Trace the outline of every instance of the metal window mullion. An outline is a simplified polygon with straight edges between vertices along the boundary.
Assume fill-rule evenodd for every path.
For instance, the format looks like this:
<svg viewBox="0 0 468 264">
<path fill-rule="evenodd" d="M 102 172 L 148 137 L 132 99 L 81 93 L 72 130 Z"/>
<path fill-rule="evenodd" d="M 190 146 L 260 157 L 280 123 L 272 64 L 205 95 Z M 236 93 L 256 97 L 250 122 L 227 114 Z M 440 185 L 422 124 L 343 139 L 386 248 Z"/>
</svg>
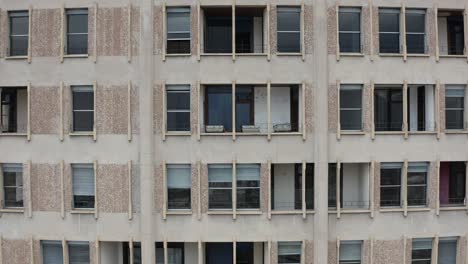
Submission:
<svg viewBox="0 0 468 264">
<path fill-rule="evenodd" d="M 162 134 L 162 140 L 164 141 L 166 140 L 167 122 L 167 108 L 166 104 L 167 96 L 167 91 L 166 82 L 164 81 L 163 80 L 161 86 L 163 91 L 162 92 L 163 95 L 162 102 L 163 113 L 162 118 L 162 125 L 163 127 L 161 132 Z M 163 54 L 163 56 L 163 62 L 165 59 Z"/>
<path fill-rule="evenodd" d="M 409 160 L 405 159 L 403 169 L 403 198 L 403 205 L 404 215 L 406 218 L 408 209 L 408 203 L 407 199 L 408 195 L 407 190 L 408 192 L 408 185 L 407 181 L 408 177 L 408 161 Z"/>
<path fill-rule="evenodd" d="M 167 182 L 167 166 L 166 161 L 163 161 L 162 164 L 162 170 L 163 190 L 163 220 L 166 220 L 167 218 L 167 205 L 168 201 Z"/>
<path fill-rule="evenodd" d="M 162 61 L 164 62 L 166 59 L 166 41 L 168 41 L 167 34 L 167 20 L 166 22 L 167 16 L 166 1 L 163 1 L 162 8 L 162 26 L 163 34 L 162 32 L 163 37 L 161 55 L 162 53 Z"/>
<path fill-rule="evenodd" d="M 236 172 L 237 166 L 236 160 L 233 160 L 232 163 L 232 203 L 233 219 L 236 219 L 237 215 L 236 216 L 237 210 L 237 185 L 236 176 L 237 170 Z"/>
<path fill-rule="evenodd" d="M 340 114 L 341 99 L 340 95 L 341 87 L 341 81 L 339 80 L 336 81 L 337 99 L 337 127 L 336 136 L 339 141 L 341 138 L 341 122 L 340 118 L 341 118 Z"/>
<path fill-rule="evenodd" d="M 302 182 L 302 203 L 302 211 L 303 219 L 306 219 L 306 211 L 307 207 L 306 202 L 306 165 L 306 161 L 303 161 L 302 164 L 301 172 Z"/>
<path fill-rule="evenodd" d="M 341 162 L 338 160 L 337 159 L 336 166 L 336 204 L 337 218 L 340 218 L 341 216 L 341 201 L 340 203 L 341 197 L 341 172 Z"/>
</svg>

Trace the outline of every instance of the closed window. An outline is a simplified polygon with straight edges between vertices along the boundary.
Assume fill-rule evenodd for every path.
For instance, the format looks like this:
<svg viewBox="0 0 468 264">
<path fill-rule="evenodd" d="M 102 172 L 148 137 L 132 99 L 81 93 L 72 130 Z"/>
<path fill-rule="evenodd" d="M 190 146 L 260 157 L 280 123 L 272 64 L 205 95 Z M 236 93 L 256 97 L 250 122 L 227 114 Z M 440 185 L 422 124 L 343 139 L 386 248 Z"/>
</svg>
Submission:
<svg viewBox="0 0 468 264">
<path fill-rule="evenodd" d="M 191 32 L 190 7 L 172 7 L 167 9 L 167 54 L 190 54 Z"/>
<path fill-rule="evenodd" d="M 88 242 L 69 242 L 68 244 L 69 264 L 90 264 L 90 247 Z"/>
<path fill-rule="evenodd" d="M 376 131 L 403 131 L 403 93 L 401 87 L 376 87 L 374 94 L 374 122 Z"/>
<path fill-rule="evenodd" d="M 298 7 L 278 7 L 277 16 L 277 48 L 278 52 L 291 53 L 299 53 L 301 50 L 301 24 L 300 20 L 301 9 Z"/>
<path fill-rule="evenodd" d="M 432 246 L 432 239 L 428 238 L 425 238 L 421 239 L 413 239 L 412 244 L 412 264 L 431 264 Z"/>
<path fill-rule="evenodd" d="M 397 207 L 401 206 L 401 190 L 402 186 L 401 182 L 402 176 L 402 163 L 381 163 L 380 180 L 380 194 L 381 192 L 380 203 L 381 207 Z"/>
<path fill-rule="evenodd" d="M 408 206 L 425 206 L 427 197 L 427 178 L 428 164 L 425 162 L 412 162 L 414 163 L 409 163 L 408 167 L 407 180 L 407 198 Z"/>
<path fill-rule="evenodd" d="M 361 53 L 361 8 L 348 8 L 350 7 L 343 8 L 343 7 L 339 9 L 339 38 L 340 52 L 347 53 Z"/>
<path fill-rule="evenodd" d="M 400 9 L 380 8 L 379 13 L 379 43 L 380 53 L 401 53 L 400 46 L 401 41 L 400 38 Z"/>
<path fill-rule="evenodd" d="M 28 45 L 29 31 L 29 15 L 28 11 L 12 11 L 8 13 L 9 15 L 9 20 L 10 24 L 9 31 L 10 31 L 9 38 L 9 56 L 26 56 L 28 53 L 28 49 L 29 43 Z"/>
<path fill-rule="evenodd" d="M 83 54 L 88 54 L 88 9 L 68 9 L 66 12 L 66 46 L 65 53 L 70 55 Z"/>
<path fill-rule="evenodd" d="M 73 132 L 88 132 L 94 130 L 94 94 L 93 87 L 89 86 L 72 86 L 73 106 Z"/>
<path fill-rule="evenodd" d="M 461 86 L 455 85 L 447 86 L 445 94 L 445 102 L 446 124 L 446 129 L 456 129 L 461 130 L 466 128 L 465 119 L 465 96 L 466 98 L 465 91 L 465 87 L 460 85 Z"/>
<path fill-rule="evenodd" d="M 256 164 L 240 164 L 242 165 L 237 165 L 236 169 L 237 191 L 236 189 L 237 197 L 237 208 L 242 209 L 258 209 L 260 206 L 260 165 Z"/>
<path fill-rule="evenodd" d="M 438 251 L 438 264 L 455 264 L 457 263 L 456 258 L 457 260 L 457 250 L 458 238 L 456 237 L 442 237 L 444 238 L 439 238 Z"/>
<path fill-rule="evenodd" d="M 301 263 L 302 243 L 300 242 L 278 242 L 278 264 L 297 264 Z"/>
<path fill-rule="evenodd" d="M 62 264 L 63 262 L 63 253 L 62 242 L 60 241 L 41 241 L 42 253 L 42 262 L 45 264 Z"/>
<path fill-rule="evenodd" d="M 167 243 L 167 263 L 170 264 L 184 264 L 184 243 L 177 242 L 173 242 L 171 243 Z M 164 258 L 164 246 L 162 242 L 157 242 L 156 245 L 156 264 L 163 264 L 165 263 Z"/>
<path fill-rule="evenodd" d="M 217 164 L 215 165 L 209 165 L 208 168 L 209 192 L 209 209 L 232 209 L 232 165 L 228 164 Z"/>
<path fill-rule="evenodd" d="M 362 245 L 362 241 L 342 241 L 341 243 L 340 241 L 340 246 L 339 263 L 342 264 L 360 264 L 362 255 L 361 251 Z"/>
<path fill-rule="evenodd" d="M 340 126 L 341 130 L 362 130 L 362 85 L 341 85 L 340 92 Z"/>
<path fill-rule="evenodd" d="M 417 9 L 406 9 L 406 40 L 407 52 L 410 54 L 422 54 L 426 53 L 426 38 L 425 34 L 426 28 L 425 23 L 426 25 L 426 11 Z"/>
<path fill-rule="evenodd" d="M 83 208 L 87 209 L 94 208 L 95 202 L 95 190 L 94 169 L 92 164 L 73 164 L 72 167 L 73 194 L 73 207 L 77 209 Z"/>
<path fill-rule="evenodd" d="M 191 209 L 191 169 L 190 165 L 167 165 L 167 189 L 168 209 Z"/>
<path fill-rule="evenodd" d="M 190 131 L 190 86 L 186 85 L 168 85 L 167 88 L 167 131 Z"/>
<path fill-rule="evenodd" d="M 3 200 L 4 202 L 3 207 L 8 208 L 15 208 L 24 206 L 23 199 L 23 169 L 22 164 L 2 164 L 3 180 L 4 195 Z"/>
</svg>

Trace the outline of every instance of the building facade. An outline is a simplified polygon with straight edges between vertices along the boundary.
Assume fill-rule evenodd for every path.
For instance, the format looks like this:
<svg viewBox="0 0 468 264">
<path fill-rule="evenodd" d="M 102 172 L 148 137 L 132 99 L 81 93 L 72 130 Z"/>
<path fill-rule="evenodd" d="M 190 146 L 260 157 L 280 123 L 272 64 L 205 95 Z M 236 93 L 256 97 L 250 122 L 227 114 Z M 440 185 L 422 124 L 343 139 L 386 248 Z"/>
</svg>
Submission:
<svg viewBox="0 0 468 264">
<path fill-rule="evenodd" d="M 0 264 L 99 263 L 217 264 L 336 263 L 390 264 L 411 263 L 468 264 L 468 37 L 468 3 L 464 0 L 175 0 L 23 0 L 0 0 Z"/>
</svg>

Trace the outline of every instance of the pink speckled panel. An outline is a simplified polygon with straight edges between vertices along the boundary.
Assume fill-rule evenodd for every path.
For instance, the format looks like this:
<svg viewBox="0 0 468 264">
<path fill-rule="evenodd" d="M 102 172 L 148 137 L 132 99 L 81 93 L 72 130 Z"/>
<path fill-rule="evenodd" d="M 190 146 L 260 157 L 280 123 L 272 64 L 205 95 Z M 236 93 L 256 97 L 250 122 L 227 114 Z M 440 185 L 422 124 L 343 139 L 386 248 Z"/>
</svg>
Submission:
<svg viewBox="0 0 468 264">
<path fill-rule="evenodd" d="M 441 132 L 445 132 L 446 124 L 445 118 L 446 120 L 445 111 L 445 92 L 446 88 L 445 84 L 441 84 L 440 86 L 439 97 L 439 109 L 440 119 L 439 123 Z"/>
<path fill-rule="evenodd" d="M 337 7 L 333 6 L 328 8 L 327 22 L 328 32 L 328 54 L 332 55 L 336 54 L 337 48 L 337 33 L 336 12 L 336 8 Z"/>
<path fill-rule="evenodd" d="M 33 134 L 58 134 L 60 130 L 60 102 L 59 87 L 40 87 L 33 86 L 31 89 L 31 130 Z"/>
<path fill-rule="evenodd" d="M 466 245 L 468 237 L 464 236 L 462 236 L 458 238 L 457 251 L 456 263 L 460 264 L 464 264 L 464 260 L 465 262 L 467 252 L 466 251 Z"/>
<path fill-rule="evenodd" d="M 162 50 L 164 38 L 163 33 L 163 24 L 162 20 L 163 16 L 162 11 L 163 13 L 161 6 L 155 6 L 154 9 L 154 22 L 153 20 L 154 26 L 154 54 L 158 55 L 162 55 Z"/>
<path fill-rule="evenodd" d="M 25 212 L 26 211 L 30 210 L 29 203 L 31 201 L 31 204 L 34 205 L 35 201 L 31 200 L 33 198 L 31 196 L 30 198 L 31 182 L 31 176 L 29 172 L 28 164 L 24 162 L 23 167 L 23 200 Z M 31 165 L 32 167 L 32 162 Z M 32 169 L 31 172 L 32 174 Z"/>
<path fill-rule="evenodd" d="M 311 5 L 304 5 L 304 21 L 305 23 L 304 27 L 305 33 L 304 31 L 305 49 L 305 53 L 308 54 L 312 54 L 314 45 L 313 44 L 313 25 L 314 27 L 313 18 L 313 6 Z"/>
<path fill-rule="evenodd" d="M 199 194 L 198 189 L 198 174 L 197 163 L 192 163 L 191 166 L 191 207 L 193 212 L 195 213 L 197 212 L 198 204 L 198 198 Z"/>
<path fill-rule="evenodd" d="M 133 163 L 132 166 L 132 198 L 133 212 L 138 214 L 141 210 L 140 197 L 141 197 L 140 192 L 140 181 L 139 164 L 137 163 Z"/>
<path fill-rule="evenodd" d="M 328 264 L 336 264 L 337 262 L 337 243 L 334 239 L 334 241 L 329 241 L 328 246 Z"/>
<path fill-rule="evenodd" d="M 305 264 L 313 264 L 314 256 L 314 248 L 313 241 L 306 240 L 305 255 Z"/>
<path fill-rule="evenodd" d="M 96 49 L 94 41 L 97 36 L 96 37 L 95 28 L 95 9 L 94 7 L 90 7 L 88 10 L 88 54 L 94 56 L 95 56 L 95 49 Z M 98 17 L 99 15 L 99 7 L 98 9 Z"/>
<path fill-rule="evenodd" d="M 64 204 L 65 210 L 68 211 L 72 210 L 72 198 L 73 194 L 72 187 L 72 175 L 71 164 L 64 164 Z"/>
<path fill-rule="evenodd" d="M 328 107 L 328 124 L 329 132 L 332 133 L 336 133 L 337 129 L 337 125 L 338 115 L 337 111 L 338 103 L 337 87 L 336 84 L 331 84 L 329 85 L 328 96 L 328 101 L 329 99 Z"/>
<path fill-rule="evenodd" d="M 401 264 L 403 261 L 403 240 L 374 240 L 373 257 L 373 264 Z"/>
<path fill-rule="evenodd" d="M 406 238 L 406 248 L 404 250 L 404 256 L 406 261 L 404 262 L 408 263 L 411 263 L 412 259 L 412 239 L 410 238 Z"/>
<path fill-rule="evenodd" d="M 370 253 L 370 241 L 368 240 L 364 240 L 362 246 L 362 260 L 361 264 L 370 264 L 372 263 Z"/>
<path fill-rule="evenodd" d="M 13 240 L 3 239 L 2 244 L 2 263 L 9 264 L 21 264 L 30 263 L 31 252 L 30 249 L 30 240 Z"/>
<path fill-rule="evenodd" d="M 380 167 L 381 167 L 379 162 L 375 162 L 374 165 L 374 202 L 375 210 L 379 210 L 380 208 Z"/>
<path fill-rule="evenodd" d="M 268 164 L 266 163 L 262 163 L 261 166 L 261 172 L 260 185 L 261 189 L 260 198 L 260 207 L 262 212 L 266 213 L 268 210 L 268 179 L 269 173 Z"/>
<path fill-rule="evenodd" d="M 57 8 L 55 9 L 34 9 L 32 13 L 32 27 L 31 31 L 32 39 L 31 38 L 32 46 L 32 56 L 47 56 L 51 57 L 54 56 L 56 57 L 60 55 L 61 17 L 61 10 Z"/>
<path fill-rule="evenodd" d="M 432 209 L 436 209 L 437 203 L 438 180 L 437 177 L 437 162 L 433 161 L 435 162 L 430 162 L 428 173 L 428 206 Z"/>
<path fill-rule="evenodd" d="M 311 83 L 306 83 L 305 102 L 306 100 L 305 117 L 305 121 L 307 134 L 311 134 L 313 133 L 314 125 L 314 91 Z"/>
<path fill-rule="evenodd" d="M 163 116 L 164 112 L 163 105 L 163 95 L 164 97 L 163 89 L 162 85 L 158 84 L 156 85 L 155 85 L 153 98 L 155 99 L 153 100 L 154 106 L 154 129 L 156 134 L 160 134 L 162 133 L 163 125 Z"/>
<path fill-rule="evenodd" d="M 128 118 L 127 116 L 128 106 L 127 102 L 128 90 L 127 86 L 103 86 L 99 85 L 96 90 L 96 116 L 97 114 L 96 123 L 98 134 L 127 134 L 128 128 Z"/>
<path fill-rule="evenodd" d="M 163 178 L 163 168 L 162 164 L 160 164 L 154 166 L 154 176 L 155 180 L 154 193 L 156 211 L 162 213 L 162 212 L 164 205 L 164 187 L 165 189 Z"/>
<path fill-rule="evenodd" d="M 128 197 L 129 193 L 127 164 L 99 164 L 98 167 L 96 182 L 97 180 L 97 192 L 98 208 L 99 212 L 114 213 L 121 213 L 128 212 Z"/>
<path fill-rule="evenodd" d="M 191 52 L 194 56 L 195 55 L 198 53 L 198 41 L 199 43 L 198 34 L 198 26 L 200 22 L 198 17 L 197 10 L 197 5 L 192 5 L 191 8 Z"/>
<path fill-rule="evenodd" d="M 373 26 L 372 31 L 373 29 L 373 34 L 372 39 L 373 37 L 373 44 L 372 42 L 374 53 L 374 54 L 378 54 L 379 52 L 380 47 L 379 42 L 379 8 L 377 7 L 372 7 L 373 11 L 372 15 L 373 21 L 372 19 Z"/>
<path fill-rule="evenodd" d="M 124 56 L 127 54 L 128 30 L 128 7 L 122 7 L 120 8 L 99 8 L 99 12 L 97 24 L 97 29 L 98 51 L 99 56 Z"/>
<path fill-rule="evenodd" d="M 272 241 L 271 244 L 270 261 L 271 264 L 277 264 L 278 262 L 278 242 L 276 242 Z"/>
<path fill-rule="evenodd" d="M 199 95 L 197 87 L 197 83 L 193 83 L 192 85 L 191 92 L 191 114 L 190 112 L 191 118 L 191 129 L 192 133 L 195 133 L 197 131 L 198 125 L 198 119 L 199 121 L 198 112 L 198 100 Z"/>
<path fill-rule="evenodd" d="M 363 48 L 362 52 L 367 55 L 370 55 L 370 48 L 371 42 L 370 33 L 370 8 L 366 6 L 362 7 L 362 28 L 363 34 L 362 38 L 363 44 L 362 42 Z"/>
<path fill-rule="evenodd" d="M 208 165 L 204 163 L 202 163 L 201 168 L 201 198 L 202 204 L 201 209 L 202 207 L 202 212 L 205 213 L 208 211 L 209 202 L 208 185 Z"/>
<path fill-rule="evenodd" d="M 364 84 L 363 89 L 363 130 L 366 132 L 370 133 L 372 128 L 372 110 L 373 112 L 372 105 L 372 99 L 373 95 L 371 93 L 371 85 L 369 84 Z"/>
<path fill-rule="evenodd" d="M 8 14 L 6 10 L 2 9 L 1 11 L 0 9 L 0 57 L 4 57 L 6 56 L 8 39 L 7 33 L 8 31 Z"/>
<path fill-rule="evenodd" d="M 93 264 L 99 264 L 97 263 L 96 262 L 96 245 L 95 247 L 96 242 L 94 240 L 93 242 L 89 242 L 90 256 L 90 262 L 88 263 Z"/>
<path fill-rule="evenodd" d="M 32 183 L 33 211 L 49 211 L 60 212 L 61 208 L 61 183 L 60 166 L 56 164 L 32 164 Z"/>
<path fill-rule="evenodd" d="M 427 39 L 428 44 L 428 52 L 431 56 L 435 56 L 436 44 L 436 33 L 435 10 L 432 8 L 428 8 L 430 9 L 427 9 L 427 30 L 428 36 L 427 34 L 428 40 Z"/>
<path fill-rule="evenodd" d="M 277 6 L 273 4 L 272 4 L 270 8 L 270 29 L 269 27 L 270 35 L 270 46 L 271 54 L 276 54 L 277 48 Z"/>
<path fill-rule="evenodd" d="M 132 7 L 132 13 L 131 30 L 132 56 L 135 56 L 139 54 L 139 47 L 140 29 L 139 24 L 140 26 L 140 11 L 139 7 Z"/>
<path fill-rule="evenodd" d="M 131 95 L 131 117 L 132 123 L 131 121 L 132 127 L 132 133 L 137 134 L 139 134 L 140 127 L 139 118 L 139 90 L 137 86 L 133 85 L 132 84 Z"/>
<path fill-rule="evenodd" d="M 33 252 L 34 264 L 46 264 L 48 263 L 43 263 L 42 258 L 42 251 L 41 244 L 40 240 L 33 240 Z"/>
<path fill-rule="evenodd" d="M 72 94 L 71 87 L 69 86 L 65 86 L 64 84 L 63 91 L 63 125 L 64 133 L 66 134 L 71 132 L 72 128 Z"/>
</svg>

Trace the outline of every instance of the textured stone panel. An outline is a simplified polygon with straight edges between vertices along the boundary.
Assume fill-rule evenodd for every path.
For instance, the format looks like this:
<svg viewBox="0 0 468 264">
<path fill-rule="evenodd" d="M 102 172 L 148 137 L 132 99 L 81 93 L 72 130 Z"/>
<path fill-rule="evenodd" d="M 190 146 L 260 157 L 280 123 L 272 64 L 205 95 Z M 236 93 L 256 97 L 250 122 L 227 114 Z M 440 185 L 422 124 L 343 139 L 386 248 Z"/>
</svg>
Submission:
<svg viewBox="0 0 468 264">
<path fill-rule="evenodd" d="M 362 35 L 363 33 L 362 39 L 363 43 L 362 44 L 363 48 L 362 52 L 367 55 L 370 55 L 371 38 L 370 25 L 370 8 L 367 6 L 363 6 L 362 9 Z"/>
<path fill-rule="evenodd" d="M 304 27 L 305 53 L 308 54 L 312 54 L 314 45 L 313 44 L 313 25 L 314 27 L 313 18 L 313 6 L 311 5 L 304 5 L 304 20 L 305 24 Z"/>
<path fill-rule="evenodd" d="M 201 168 L 201 191 L 202 197 L 201 195 L 202 207 L 202 212 L 205 213 L 208 211 L 209 202 L 208 183 L 208 165 L 204 163 L 202 163 Z"/>
<path fill-rule="evenodd" d="M 61 10 L 57 8 L 55 9 L 34 9 L 32 13 L 32 27 L 31 31 L 32 39 L 31 38 L 32 46 L 32 56 L 60 56 L 61 30 Z"/>
<path fill-rule="evenodd" d="M 328 264 L 336 264 L 337 262 L 337 244 L 336 240 L 332 241 L 329 241 L 328 246 Z"/>
<path fill-rule="evenodd" d="M 128 90 L 127 86 L 98 86 L 96 90 L 96 113 L 97 117 L 96 124 L 98 134 L 127 134 L 128 130 L 128 97 Z"/>
<path fill-rule="evenodd" d="M 309 135 L 313 132 L 314 128 L 314 104 L 315 100 L 314 95 L 314 91 L 311 83 L 306 83 L 305 102 L 306 100 L 305 116 L 306 120 L 305 118 L 306 130 Z"/>
<path fill-rule="evenodd" d="M 34 264 L 46 264 L 48 263 L 43 263 L 42 258 L 42 250 L 40 240 L 33 240 L 33 250 Z"/>
<path fill-rule="evenodd" d="M 156 211 L 161 213 L 162 215 L 162 211 L 164 206 L 164 190 L 163 171 L 163 167 L 162 162 L 161 164 L 155 165 L 154 170 L 155 186 L 154 190 L 155 202 Z"/>
<path fill-rule="evenodd" d="M 122 7 L 118 8 L 99 8 L 99 12 L 97 24 L 98 55 L 102 56 L 124 56 L 127 54 L 128 36 L 128 7 Z"/>
<path fill-rule="evenodd" d="M 198 126 L 198 122 L 199 118 L 198 113 L 198 101 L 199 95 L 197 87 L 197 83 L 193 83 L 191 89 L 191 128 L 192 134 L 196 132 L 197 132 Z"/>
<path fill-rule="evenodd" d="M 276 54 L 277 50 L 277 6 L 273 4 L 270 7 L 270 26 L 269 30 L 270 34 L 270 46 L 271 54 Z"/>
<path fill-rule="evenodd" d="M 29 211 L 29 209 L 33 209 L 29 207 L 30 202 L 30 200 L 32 205 L 35 202 L 31 200 L 33 198 L 30 196 L 31 184 L 31 176 L 29 172 L 28 164 L 24 162 L 23 167 L 23 202 L 25 211 Z"/>
<path fill-rule="evenodd" d="M 60 102 L 59 87 L 37 87 L 35 86 L 31 88 L 31 130 L 33 134 L 58 134 L 60 130 Z"/>
<path fill-rule="evenodd" d="M 432 209 L 436 209 L 437 203 L 438 182 L 437 175 L 437 162 L 434 161 L 429 164 L 428 177 L 428 206 Z"/>
<path fill-rule="evenodd" d="M 314 248 L 313 241 L 306 240 L 305 255 L 305 264 L 313 264 L 314 256 Z"/>
<path fill-rule="evenodd" d="M 403 240 L 374 240 L 373 257 L 373 264 L 401 264 L 403 261 Z"/>
<path fill-rule="evenodd" d="M 156 84 L 154 90 L 153 99 L 154 97 L 153 103 L 154 101 L 154 130 L 155 134 L 160 134 L 162 133 L 163 125 L 163 116 L 164 112 L 163 105 L 163 98 L 164 94 L 163 92 L 163 88 L 161 84 Z"/>
<path fill-rule="evenodd" d="M 93 240 L 93 242 L 89 242 L 90 252 L 90 264 L 99 264 L 97 263 L 96 262 L 96 252 L 97 254 L 96 250 L 95 243 Z"/>
<path fill-rule="evenodd" d="M 338 103 L 337 85 L 335 84 L 331 84 L 329 85 L 328 96 L 328 101 L 329 99 L 328 108 L 328 124 L 329 132 L 332 133 L 336 133 L 337 129 L 338 115 L 337 110 L 339 101 Z"/>
<path fill-rule="evenodd" d="M 196 215 L 198 208 L 198 199 L 199 195 L 198 186 L 198 174 L 197 163 L 192 163 L 191 166 L 191 203 L 192 213 L 193 211 Z"/>
<path fill-rule="evenodd" d="M 99 212 L 114 213 L 119 213 L 128 212 L 128 198 L 129 194 L 128 177 L 128 169 L 126 164 L 99 164 L 98 167 L 96 182 L 97 180 L 97 192 L 98 208 Z"/>
<path fill-rule="evenodd" d="M 141 210 L 140 201 L 140 175 L 139 164 L 133 162 L 132 167 L 132 202 L 133 212 L 138 214 Z"/>
<path fill-rule="evenodd" d="M 412 259 L 412 239 L 410 238 L 406 238 L 406 248 L 404 250 L 405 262 L 407 263 L 411 263 Z"/>
<path fill-rule="evenodd" d="M 457 250 L 457 262 L 455 263 L 459 263 L 463 264 L 466 257 L 467 252 L 466 251 L 466 243 L 468 238 L 465 236 L 461 236 L 463 237 L 459 237 L 458 241 Z"/>
<path fill-rule="evenodd" d="M 162 22 L 163 14 L 162 7 L 160 6 L 155 6 L 153 11 L 154 13 L 153 25 L 154 27 L 154 54 L 158 55 L 162 55 L 162 50 L 164 38 L 163 33 L 163 20 Z"/>
<path fill-rule="evenodd" d="M 26 240 L 11 240 L 3 239 L 2 244 L 2 263 L 15 264 L 21 264 L 30 263 L 31 252 L 30 251 L 30 241 Z"/>
<path fill-rule="evenodd" d="M 378 54 L 379 52 L 379 8 L 374 6 L 371 8 L 373 9 L 372 16 L 372 20 L 373 28 L 372 26 L 373 33 L 372 37 L 373 41 L 372 43 L 374 51 L 374 54 Z"/>
<path fill-rule="evenodd" d="M 428 43 L 428 51 L 427 51 L 431 56 L 435 56 L 436 44 L 436 32 L 435 11 L 433 8 L 429 8 L 428 10 L 427 8 L 427 19 Z"/>
<path fill-rule="evenodd" d="M 191 53 L 192 55 L 196 55 L 198 52 L 198 41 L 199 43 L 198 34 L 198 30 L 199 26 L 198 26 L 200 22 L 198 17 L 197 10 L 197 5 L 192 5 L 191 8 Z"/>
<path fill-rule="evenodd" d="M 278 263 L 278 257 L 277 259 L 278 251 L 278 242 L 273 242 L 272 240 L 271 244 L 270 261 L 271 264 L 275 264 Z"/>
<path fill-rule="evenodd" d="M 262 212 L 266 213 L 268 210 L 268 184 L 269 170 L 268 165 L 267 163 L 263 163 L 261 164 L 260 179 L 260 207 Z"/>
<path fill-rule="evenodd" d="M 131 117 L 132 123 L 131 121 L 132 129 L 132 133 L 137 134 L 139 134 L 140 129 L 139 114 L 139 89 L 136 85 L 132 85 L 131 94 Z"/>
<path fill-rule="evenodd" d="M 373 113 L 372 104 L 372 99 L 373 97 L 370 84 L 364 84 L 363 89 L 363 130 L 368 133 L 370 133 L 372 129 L 372 111 Z"/>
<path fill-rule="evenodd" d="M 328 8 L 327 22 L 328 34 L 328 54 L 332 55 L 337 53 L 337 33 L 336 12 L 336 8 L 337 7 L 333 6 Z"/>
<path fill-rule="evenodd" d="M 72 194 L 73 196 L 72 187 L 72 175 L 71 164 L 65 164 L 64 167 L 64 206 L 66 211 L 68 211 L 72 210 Z"/>
<path fill-rule="evenodd" d="M 0 57 L 4 57 L 6 56 L 6 52 L 8 40 L 7 31 L 8 33 L 8 15 L 6 10 L 2 9 L 1 11 L 0 9 Z"/>
<path fill-rule="evenodd" d="M 379 162 L 375 162 L 374 165 L 374 202 L 375 210 L 379 210 L 380 208 L 380 167 L 381 167 Z"/>
<path fill-rule="evenodd" d="M 439 97 L 439 109 L 440 119 L 439 123 L 441 132 L 444 132 L 446 127 L 445 118 L 446 120 L 445 111 L 445 91 L 446 87 L 445 84 L 441 84 L 440 86 Z"/>
<path fill-rule="evenodd" d="M 60 212 L 61 208 L 61 202 L 62 198 L 61 189 L 61 181 L 60 166 L 56 164 L 32 164 L 32 185 L 33 211 L 49 211 Z"/>
<path fill-rule="evenodd" d="M 361 264 L 370 264 L 372 263 L 371 259 L 370 250 L 370 241 L 368 240 L 364 240 L 362 246 L 362 260 Z"/>
<path fill-rule="evenodd" d="M 131 24 L 131 43 L 132 47 L 131 50 L 132 56 L 137 56 L 139 53 L 139 47 L 140 29 L 139 24 L 140 26 L 140 11 L 139 7 L 132 7 Z"/>
<path fill-rule="evenodd" d="M 96 47 L 95 46 L 95 40 L 97 36 L 96 37 L 95 26 L 95 9 L 94 7 L 90 7 L 88 10 L 88 54 L 94 56 Z"/>
<path fill-rule="evenodd" d="M 72 130 L 72 94 L 71 87 L 69 86 L 64 86 L 63 89 L 63 125 L 64 133 L 67 134 L 71 132 Z"/>
</svg>

